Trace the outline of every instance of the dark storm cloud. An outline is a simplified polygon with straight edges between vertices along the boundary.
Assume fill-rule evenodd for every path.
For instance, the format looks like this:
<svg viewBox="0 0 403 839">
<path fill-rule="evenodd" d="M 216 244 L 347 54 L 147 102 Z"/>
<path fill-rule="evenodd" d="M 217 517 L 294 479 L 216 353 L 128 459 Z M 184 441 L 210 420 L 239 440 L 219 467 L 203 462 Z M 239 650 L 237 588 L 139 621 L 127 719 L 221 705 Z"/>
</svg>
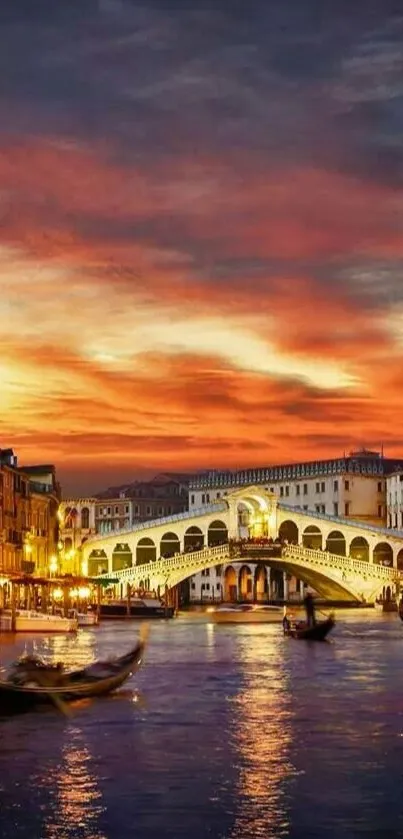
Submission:
<svg viewBox="0 0 403 839">
<path fill-rule="evenodd" d="M 88 138 L 109 137 L 119 158 L 155 160 L 155 156 L 227 150 L 236 155 L 247 149 L 270 153 L 272 160 L 322 161 L 325 166 L 389 182 L 402 180 L 401 121 L 403 20 L 392 3 L 368 2 L 341 3 L 293 0 L 236 4 L 222 1 L 197 10 L 192 3 L 138 3 L 115 0 L 62 4 L 42 2 L 38 4 L 18 3 L 4 13 L 0 34 L 0 62 L 3 108 L 8 110 L 7 130 L 71 134 Z"/>
</svg>

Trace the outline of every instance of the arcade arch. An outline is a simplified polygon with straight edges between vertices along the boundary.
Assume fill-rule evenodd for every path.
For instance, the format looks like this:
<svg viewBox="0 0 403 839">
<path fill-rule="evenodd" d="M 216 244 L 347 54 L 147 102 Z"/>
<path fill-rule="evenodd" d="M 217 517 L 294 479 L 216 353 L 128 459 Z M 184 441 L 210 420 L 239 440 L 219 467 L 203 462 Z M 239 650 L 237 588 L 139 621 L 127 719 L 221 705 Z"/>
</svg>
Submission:
<svg viewBox="0 0 403 839">
<path fill-rule="evenodd" d="M 90 512 L 88 507 L 83 507 L 81 510 L 81 528 L 84 529 L 89 529 L 90 525 Z"/>
<path fill-rule="evenodd" d="M 237 585 L 237 577 L 236 572 L 232 565 L 226 567 L 224 574 L 224 581 L 223 592 L 225 601 L 236 602 L 238 590 Z"/>
<path fill-rule="evenodd" d="M 88 576 L 92 577 L 108 573 L 108 558 L 106 552 L 102 549 L 101 549 L 91 551 L 91 552 L 88 558 Z"/>
<path fill-rule="evenodd" d="M 286 520 L 281 523 L 278 533 L 281 540 L 286 541 L 290 544 L 298 545 L 299 541 L 299 532 L 298 527 L 294 522 L 290 520 Z"/>
<path fill-rule="evenodd" d="M 128 544 L 117 544 L 114 549 L 112 553 L 112 571 L 119 571 L 132 566 L 133 562 L 133 556 Z"/>
<path fill-rule="evenodd" d="M 373 550 L 373 563 L 386 566 L 393 566 L 393 551 L 391 547 L 388 543 L 382 542 L 376 545 Z"/>
<path fill-rule="evenodd" d="M 320 550 L 322 547 L 322 534 L 319 528 L 315 525 L 307 526 L 303 532 L 302 541 L 303 547 L 310 548 L 316 550 Z"/>
<path fill-rule="evenodd" d="M 244 564 L 239 571 L 239 594 L 240 600 L 244 601 L 253 599 L 253 588 L 252 573 L 250 567 Z"/>
<path fill-rule="evenodd" d="M 255 570 L 255 593 L 256 601 L 263 601 L 267 599 L 268 595 L 268 589 L 267 574 L 266 569 L 264 565 L 258 565 Z"/>
<path fill-rule="evenodd" d="M 186 552 L 200 550 L 204 547 L 204 535 L 202 531 L 199 527 L 195 526 L 190 526 L 186 531 L 184 535 L 184 551 Z"/>
<path fill-rule="evenodd" d="M 172 557 L 176 554 L 180 553 L 180 542 L 179 538 L 175 533 L 171 532 L 167 532 L 161 537 L 160 548 L 160 556 L 164 558 Z"/>
<path fill-rule="evenodd" d="M 208 528 L 207 541 L 208 546 L 212 547 L 216 545 L 224 544 L 228 542 L 228 529 L 226 525 L 223 521 L 219 520 L 215 520 L 210 524 Z"/>
<path fill-rule="evenodd" d="M 136 548 L 136 565 L 140 565 L 155 561 L 156 559 L 156 546 L 154 542 L 151 538 L 147 537 L 143 537 L 138 541 Z"/>
<path fill-rule="evenodd" d="M 364 537 L 359 536 L 354 538 L 350 544 L 349 554 L 352 558 L 364 561 L 369 561 L 369 545 L 367 541 Z"/>
<path fill-rule="evenodd" d="M 338 530 L 334 530 L 329 533 L 326 540 L 326 550 L 330 553 L 335 555 L 346 556 L 346 540 L 344 535 Z"/>
</svg>

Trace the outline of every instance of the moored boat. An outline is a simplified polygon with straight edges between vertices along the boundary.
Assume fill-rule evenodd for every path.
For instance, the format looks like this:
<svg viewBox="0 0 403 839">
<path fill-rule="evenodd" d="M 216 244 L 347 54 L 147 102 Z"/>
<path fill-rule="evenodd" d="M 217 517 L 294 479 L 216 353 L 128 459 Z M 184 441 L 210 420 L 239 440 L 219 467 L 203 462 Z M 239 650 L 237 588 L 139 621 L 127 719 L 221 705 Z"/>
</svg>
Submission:
<svg viewBox="0 0 403 839">
<path fill-rule="evenodd" d="M 13 713 L 31 709 L 38 705 L 53 704 L 63 710 L 65 703 L 80 699 L 107 695 L 121 686 L 141 665 L 144 651 L 144 644 L 142 640 L 128 653 L 109 661 L 98 661 L 81 670 L 69 672 L 64 671 L 62 665 L 47 665 L 40 659 L 31 656 L 16 663 L 7 680 L 0 681 L 0 713 Z"/>
<path fill-rule="evenodd" d="M 318 622 L 314 625 L 310 626 L 305 622 L 299 622 L 290 625 L 290 627 L 284 630 L 284 635 L 299 640 L 324 641 L 327 637 L 327 636 L 333 628 L 336 623 L 332 614 L 326 620 Z"/>
<path fill-rule="evenodd" d="M 172 618 L 175 611 L 173 607 L 166 607 L 159 598 L 147 597 L 138 597 L 130 599 L 130 603 L 126 600 L 113 600 L 100 604 L 100 618 L 105 619 L 126 619 L 130 618 L 137 619 Z"/>
<path fill-rule="evenodd" d="M 281 623 L 283 614 L 282 607 L 259 604 L 249 604 L 231 605 L 229 604 L 216 607 L 208 607 L 207 612 L 210 621 L 217 623 L 224 623 L 228 624 L 237 623 Z"/>
<path fill-rule="evenodd" d="M 91 626 L 96 626 L 98 623 L 98 617 L 96 612 L 92 611 L 80 612 L 73 610 L 69 613 L 69 617 L 77 620 L 78 627 Z"/>
<path fill-rule="evenodd" d="M 15 626 L 14 631 L 29 633 L 33 632 L 50 633 L 67 633 L 77 631 L 78 625 L 77 619 L 64 617 L 58 614 L 50 614 L 34 611 L 36 610 L 17 610 L 15 616 Z M 10 630 L 12 623 L 12 615 L 11 611 L 5 611 L 4 616 L 9 618 L 10 624 Z"/>
</svg>

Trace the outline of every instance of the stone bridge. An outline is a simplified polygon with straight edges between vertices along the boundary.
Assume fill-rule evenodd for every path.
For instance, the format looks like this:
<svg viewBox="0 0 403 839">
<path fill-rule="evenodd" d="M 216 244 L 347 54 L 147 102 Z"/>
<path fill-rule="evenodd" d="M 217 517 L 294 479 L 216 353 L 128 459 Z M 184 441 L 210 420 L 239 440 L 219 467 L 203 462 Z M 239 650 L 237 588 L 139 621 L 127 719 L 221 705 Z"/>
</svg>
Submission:
<svg viewBox="0 0 403 839">
<path fill-rule="evenodd" d="M 378 527 L 367 522 L 323 515 L 279 504 L 277 498 L 260 487 L 249 487 L 234 491 L 225 499 L 197 510 L 137 525 L 131 528 L 97 536 L 85 542 L 82 548 L 84 568 L 91 576 L 108 575 L 135 586 L 142 584 L 152 589 L 167 585 L 172 586 L 198 572 L 216 565 L 240 560 L 241 555 L 233 545 L 243 539 L 252 540 L 260 537 L 283 540 L 281 557 L 259 556 L 255 545 L 250 553 L 250 561 L 263 561 L 271 566 L 288 572 L 310 584 L 323 596 L 338 599 L 372 602 L 385 586 L 392 587 L 399 582 L 403 561 L 403 533 Z"/>
</svg>

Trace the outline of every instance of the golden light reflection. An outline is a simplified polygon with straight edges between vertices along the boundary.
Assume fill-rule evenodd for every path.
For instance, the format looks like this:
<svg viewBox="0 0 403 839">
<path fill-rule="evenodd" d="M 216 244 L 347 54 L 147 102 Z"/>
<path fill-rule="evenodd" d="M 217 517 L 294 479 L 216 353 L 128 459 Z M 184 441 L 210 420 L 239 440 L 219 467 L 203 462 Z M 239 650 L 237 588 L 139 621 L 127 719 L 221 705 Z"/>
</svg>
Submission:
<svg viewBox="0 0 403 839">
<path fill-rule="evenodd" d="M 273 634 L 271 629 L 264 633 L 257 627 L 248 627 L 247 633 L 239 637 L 239 657 L 243 672 L 243 684 L 241 692 L 233 699 L 233 731 L 232 744 L 237 757 L 239 809 L 230 839 L 276 839 L 288 835 L 289 823 L 287 796 L 287 786 L 296 771 L 291 762 L 289 756 L 292 739 L 292 709 L 287 687 L 287 678 L 282 665 L 281 640 Z"/>
<path fill-rule="evenodd" d="M 50 812 L 46 830 L 47 839 L 58 839 L 62 836 L 69 839 L 79 835 L 81 839 L 106 839 L 105 835 L 98 826 L 98 819 L 105 809 L 102 803 L 102 796 L 91 768 L 91 757 L 90 753 L 85 745 L 83 735 L 80 729 L 75 727 L 65 732 L 69 738 L 62 751 L 61 760 L 52 781 L 55 787 L 56 798 L 54 811 Z"/>
</svg>

